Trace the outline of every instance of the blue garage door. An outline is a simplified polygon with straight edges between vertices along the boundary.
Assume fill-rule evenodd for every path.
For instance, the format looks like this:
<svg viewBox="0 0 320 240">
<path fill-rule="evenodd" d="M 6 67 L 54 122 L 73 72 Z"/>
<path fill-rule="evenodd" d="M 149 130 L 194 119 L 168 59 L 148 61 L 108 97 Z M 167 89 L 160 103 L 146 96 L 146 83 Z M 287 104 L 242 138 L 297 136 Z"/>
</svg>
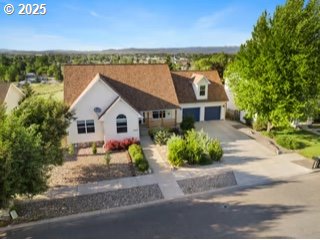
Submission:
<svg viewBox="0 0 320 240">
<path fill-rule="evenodd" d="M 183 118 L 188 117 L 186 116 L 190 116 L 193 117 L 195 121 L 199 121 L 200 119 L 200 108 L 184 108 L 183 111 Z"/>
<path fill-rule="evenodd" d="M 205 121 L 214 120 L 220 120 L 221 111 L 221 107 L 220 106 L 218 107 L 206 107 L 205 110 Z"/>
</svg>

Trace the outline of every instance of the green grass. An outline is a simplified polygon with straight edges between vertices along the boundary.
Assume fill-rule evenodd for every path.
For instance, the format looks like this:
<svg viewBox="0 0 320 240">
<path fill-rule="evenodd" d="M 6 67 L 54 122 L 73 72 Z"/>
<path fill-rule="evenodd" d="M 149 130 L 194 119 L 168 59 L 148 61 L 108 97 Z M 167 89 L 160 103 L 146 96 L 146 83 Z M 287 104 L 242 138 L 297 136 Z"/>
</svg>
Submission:
<svg viewBox="0 0 320 240">
<path fill-rule="evenodd" d="M 31 86 L 32 88 L 38 96 L 44 97 L 47 98 L 51 97 L 57 100 L 59 100 L 63 101 L 63 83 L 49 84 L 43 84 L 40 83 L 36 84 L 32 84 Z"/>
<path fill-rule="evenodd" d="M 314 156 L 320 156 L 320 136 L 301 130 L 289 129 L 284 129 L 280 130 L 278 129 L 274 129 L 268 135 L 266 132 L 262 132 L 262 134 L 271 137 L 275 139 L 279 136 L 289 136 L 303 143 L 304 147 L 303 148 L 298 150 L 299 153 L 304 156 L 308 158 L 312 158 Z"/>
</svg>

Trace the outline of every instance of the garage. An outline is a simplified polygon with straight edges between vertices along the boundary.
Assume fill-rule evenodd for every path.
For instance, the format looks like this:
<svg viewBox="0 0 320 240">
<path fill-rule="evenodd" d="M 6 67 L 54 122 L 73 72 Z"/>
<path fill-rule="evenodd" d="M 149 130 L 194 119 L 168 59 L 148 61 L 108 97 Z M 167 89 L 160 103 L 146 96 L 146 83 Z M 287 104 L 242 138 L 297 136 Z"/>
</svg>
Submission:
<svg viewBox="0 0 320 240">
<path fill-rule="evenodd" d="M 204 119 L 205 121 L 214 120 L 219 120 L 221 119 L 220 115 L 221 117 L 221 106 L 217 106 L 215 107 L 205 107 L 205 114 Z"/>
<path fill-rule="evenodd" d="M 184 108 L 183 111 L 183 118 L 190 116 L 194 118 L 195 121 L 200 121 L 200 107 L 198 108 Z"/>
</svg>

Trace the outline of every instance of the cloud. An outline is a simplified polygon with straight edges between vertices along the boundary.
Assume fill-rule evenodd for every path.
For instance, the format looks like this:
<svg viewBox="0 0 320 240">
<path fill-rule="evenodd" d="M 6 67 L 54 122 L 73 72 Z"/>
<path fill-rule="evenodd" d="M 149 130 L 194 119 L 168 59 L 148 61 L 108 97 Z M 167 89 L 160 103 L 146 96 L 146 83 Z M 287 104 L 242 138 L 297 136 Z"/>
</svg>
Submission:
<svg viewBox="0 0 320 240">
<path fill-rule="evenodd" d="M 102 16 L 100 15 L 94 11 L 90 11 L 89 14 L 94 17 L 100 18 Z"/>
<path fill-rule="evenodd" d="M 228 7 L 230 8 L 227 8 L 217 11 L 210 15 L 203 16 L 197 19 L 194 25 L 195 28 L 207 29 L 209 28 L 216 27 L 220 24 L 226 19 L 232 17 L 232 14 L 234 14 L 236 9 Z"/>
</svg>

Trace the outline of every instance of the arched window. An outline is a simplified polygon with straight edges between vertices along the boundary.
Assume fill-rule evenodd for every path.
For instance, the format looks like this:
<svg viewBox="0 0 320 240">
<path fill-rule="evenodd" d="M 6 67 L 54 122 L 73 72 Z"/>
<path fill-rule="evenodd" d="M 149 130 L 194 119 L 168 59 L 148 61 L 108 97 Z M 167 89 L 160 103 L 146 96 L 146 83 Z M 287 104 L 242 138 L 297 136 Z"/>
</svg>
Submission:
<svg viewBox="0 0 320 240">
<path fill-rule="evenodd" d="M 127 119 L 125 115 L 121 114 L 119 115 L 118 115 L 116 120 L 117 128 L 117 133 L 126 133 L 127 131 Z"/>
</svg>

